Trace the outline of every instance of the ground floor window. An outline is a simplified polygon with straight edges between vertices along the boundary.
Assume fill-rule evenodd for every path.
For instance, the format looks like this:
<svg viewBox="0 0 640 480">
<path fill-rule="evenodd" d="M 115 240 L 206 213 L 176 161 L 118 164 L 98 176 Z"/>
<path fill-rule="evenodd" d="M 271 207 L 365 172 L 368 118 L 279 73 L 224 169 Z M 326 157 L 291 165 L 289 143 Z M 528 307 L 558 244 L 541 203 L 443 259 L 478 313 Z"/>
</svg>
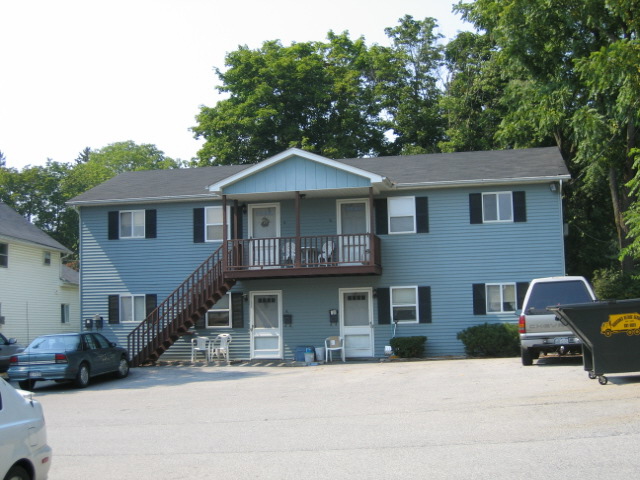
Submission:
<svg viewBox="0 0 640 480">
<path fill-rule="evenodd" d="M 417 303 L 418 304 L 417 286 L 411 286 L 409 287 L 391 287 L 391 298 L 392 320 L 402 323 L 418 323 Z"/>
<path fill-rule="evenodd" d="M 70 321 L 70 308 L 69 304 L 61 304 L 61 323 L 69 323 Z"/>
<path fill-rule="evenodd" d="M 230 294 L 226 294 L 219 300 L 216 303 L 207 313 L 206 327 L 210 328 L 231 327 L 231 309 Z"/>
<path fill-rule="evenodd" d="M 120 320 L 123 322 L 140 322 L 144 320 L 146 316 L 146 312 L 145 295 L 120 295 Z"/>
<path fill-rule="evenodd" d="M 504 284 L 486 284 L 486 306 L 487 312 L 492 313 L 515 312 L 516 308 L 516 287 L 515 283 L 508 283 Z"/>
</svg>

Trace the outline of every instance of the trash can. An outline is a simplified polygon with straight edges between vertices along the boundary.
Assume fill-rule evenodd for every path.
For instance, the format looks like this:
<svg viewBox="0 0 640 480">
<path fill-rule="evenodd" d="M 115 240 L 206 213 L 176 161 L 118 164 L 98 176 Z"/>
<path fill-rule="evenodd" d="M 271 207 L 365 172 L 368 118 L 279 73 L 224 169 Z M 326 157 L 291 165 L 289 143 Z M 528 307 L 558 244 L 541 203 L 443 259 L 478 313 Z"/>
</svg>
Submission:
<svg viewBox="0 0 640 480">
<path fill-rule="evenodd" d="M 316 359 L 319 362 L 324 362 L 325 360 L 325 347 L 315 347 Z"/>
<path fill-rule="evenodd" d="M 604 385 L 609 381 L 604 374 L 615 373 L 640 372 L 640 298 L 631 300 L 615 300 L 563 305 L 548 307 L 550 311 L 554 312 L 563 324 L 568 325 L 583 342 L 583 359 L 584 369 L 589 372 L 589 378 L 593 379 L 598 378 L 600 384 Z"/>
<path fill-rule="evenodd" d="M 311 353 L 312 356 L 315 356 L 314 351 L 314 346 L 296 346 L 294 360 L 300 362 L 313 362 L 313 357 L 311 360 L 307 360 L 307 353 Z"/>
</svg>

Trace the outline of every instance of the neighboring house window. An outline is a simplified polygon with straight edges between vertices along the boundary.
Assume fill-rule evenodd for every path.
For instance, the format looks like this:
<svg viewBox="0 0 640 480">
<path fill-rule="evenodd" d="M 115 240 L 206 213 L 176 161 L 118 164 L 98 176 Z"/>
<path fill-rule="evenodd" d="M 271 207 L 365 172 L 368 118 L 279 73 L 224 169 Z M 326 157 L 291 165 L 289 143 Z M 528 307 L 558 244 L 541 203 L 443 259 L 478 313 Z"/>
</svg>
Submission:
<svg viewBox="0 0 640 480">
<path fill-rule="evenodd" d="M 428 197 L 390 197 L 374 200 L 375 216 L 375 232 L 380 235 L 393 234 L 422 233 L 429 233 L 429 210 Z"/>
<path fill-rule="evenodd" d="M 230 300 L 231 298 L 230 294 L 226 294 L 219 300 L 216 303 L 207 313 L 207 318 L 206 327 L 208 328 L 231 327 L 231 304 Z"/>
<path fill-rule="evenodd" d="M 109 240 L 140 238 L 156 238 L 156 210 L 134 210 L 112 211 L 108 212 L 108 236 Z"/>
<path fill-rule="evenodd" d="M 479 315 L 485 315 L 489 313 L 498 313 L 513 312 L 519 309 L 523 302 L 528 286 L 528 282 L 519 282 L 515 283 L 503 283 L 473 284 L 473 306 L 474 314 Z"/>
<path fill-rule="evenodd" d="M 5 323 L 5 318 L 6 317 L 2 316 L 2 305 L 0 302 L 0 325 L 4 325 Z M 0 336 L 1 338 L 1 333 Z"/>
<path fill-rule="evenodd" d="M 416 233 L 415 216 L 415 197 L 394 197 L 388 199 L 389 234 L 404 233 Z"/>
<path fill-rule="evenodd" d="M 524 191 L 508 192 L 474 193 L 469 194 L 470 223 L 474 224 L 491 223 L 502 223 L 523 222 L 527 222 L 526 207 L 526 197 Z"/>
<path fill-rule="evenodd" d="M 120 322 L 142 322 L 146 317 L 145 295 L 122 295 L 120 298 Z"/>
<path fill-rule="evenodd" d="M 213 207 L 205 207 L 205 242 L 222 241 L 223 233 L 223 210 L 221 206 L 217 206 Z"/>
<path fill-rule="evenodd" d="M 61 304 L 61 323 L 69 323 L 70 321 L 70 315 L 69 304 Z"/>
<path fill-rule="evenodd" d="M 45 251 L 43 257 L 43 264 L 48 266 L 51 265 L 51 252 L 47 251 Z"/>
<path fill-rule="evenodd" d="M 0 243 L 0 267 L 8 267 L 8 244 L 4 243 Z"/>
<path fill-rule="evenodd" d="M 411 287 L 391 287 L 391 306 L 392 320 L 401 323 L 418 323 L 418 286 L 413 286 Z"/>
</svg>

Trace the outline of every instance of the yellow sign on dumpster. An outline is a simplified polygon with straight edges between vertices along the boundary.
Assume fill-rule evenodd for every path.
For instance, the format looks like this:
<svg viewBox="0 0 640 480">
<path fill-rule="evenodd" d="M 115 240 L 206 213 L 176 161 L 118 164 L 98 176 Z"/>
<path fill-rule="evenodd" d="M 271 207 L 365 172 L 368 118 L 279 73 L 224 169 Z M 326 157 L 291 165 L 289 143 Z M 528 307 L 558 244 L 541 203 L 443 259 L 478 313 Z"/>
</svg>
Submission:
<svg viewBox="0 0 640 480">
<path fill-rule="evenodd" d="M 601 333 L 609 338 L 611 335 L 625 332 L 628 336 L 635 335 L 640 335 L 640 314 L 636 313 L 627 313 L 621 314 L 609 315 L 609 319 L 607 322 L 603 322 L 601 326 Z"/>
</svg>

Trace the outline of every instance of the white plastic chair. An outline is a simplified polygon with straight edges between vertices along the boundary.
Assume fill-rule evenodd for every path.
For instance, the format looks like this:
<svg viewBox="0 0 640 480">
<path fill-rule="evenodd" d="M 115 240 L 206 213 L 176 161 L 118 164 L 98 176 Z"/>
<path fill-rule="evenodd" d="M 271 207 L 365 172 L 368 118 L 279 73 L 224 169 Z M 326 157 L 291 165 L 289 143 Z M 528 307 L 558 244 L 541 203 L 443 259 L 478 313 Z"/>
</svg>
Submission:
<svg viewBox="0 0 640 480">
<path fill-rule="evenodd" d="M 332 351 L 341 351 L 341 358 L 344 363 L 345 361 L 345 354 L 344 345 L 342 337 L 337 336 L 333 336 L 325 338 L 325 347 L 327 362 L 332 362 Z"/>
<path fill-rule="evenodd" d="M 232 342 L 232 338 L 230 334 L 220 334 L 211 342 L 210 351 L 210 357 L 223 358 L 229 363 L 229 359 L 230 343 Z"/>
<path fill-rule="evenodd" d="M 191 339 L 191 362 L 194 362 L 199 352 L 203 353 L 205 356 L 208 363 L 211 359 L 210 346 L 211 342 L 208 337 L 197 337 Z"/>
<path fill-rule="evenodd" d="M 335 247 L 334 241 L 326 241 L 322 246 L 321 252 L 318 257 L 318 263 L 328 263 L 332 261 L 333 254 Z"/>
</svg>

